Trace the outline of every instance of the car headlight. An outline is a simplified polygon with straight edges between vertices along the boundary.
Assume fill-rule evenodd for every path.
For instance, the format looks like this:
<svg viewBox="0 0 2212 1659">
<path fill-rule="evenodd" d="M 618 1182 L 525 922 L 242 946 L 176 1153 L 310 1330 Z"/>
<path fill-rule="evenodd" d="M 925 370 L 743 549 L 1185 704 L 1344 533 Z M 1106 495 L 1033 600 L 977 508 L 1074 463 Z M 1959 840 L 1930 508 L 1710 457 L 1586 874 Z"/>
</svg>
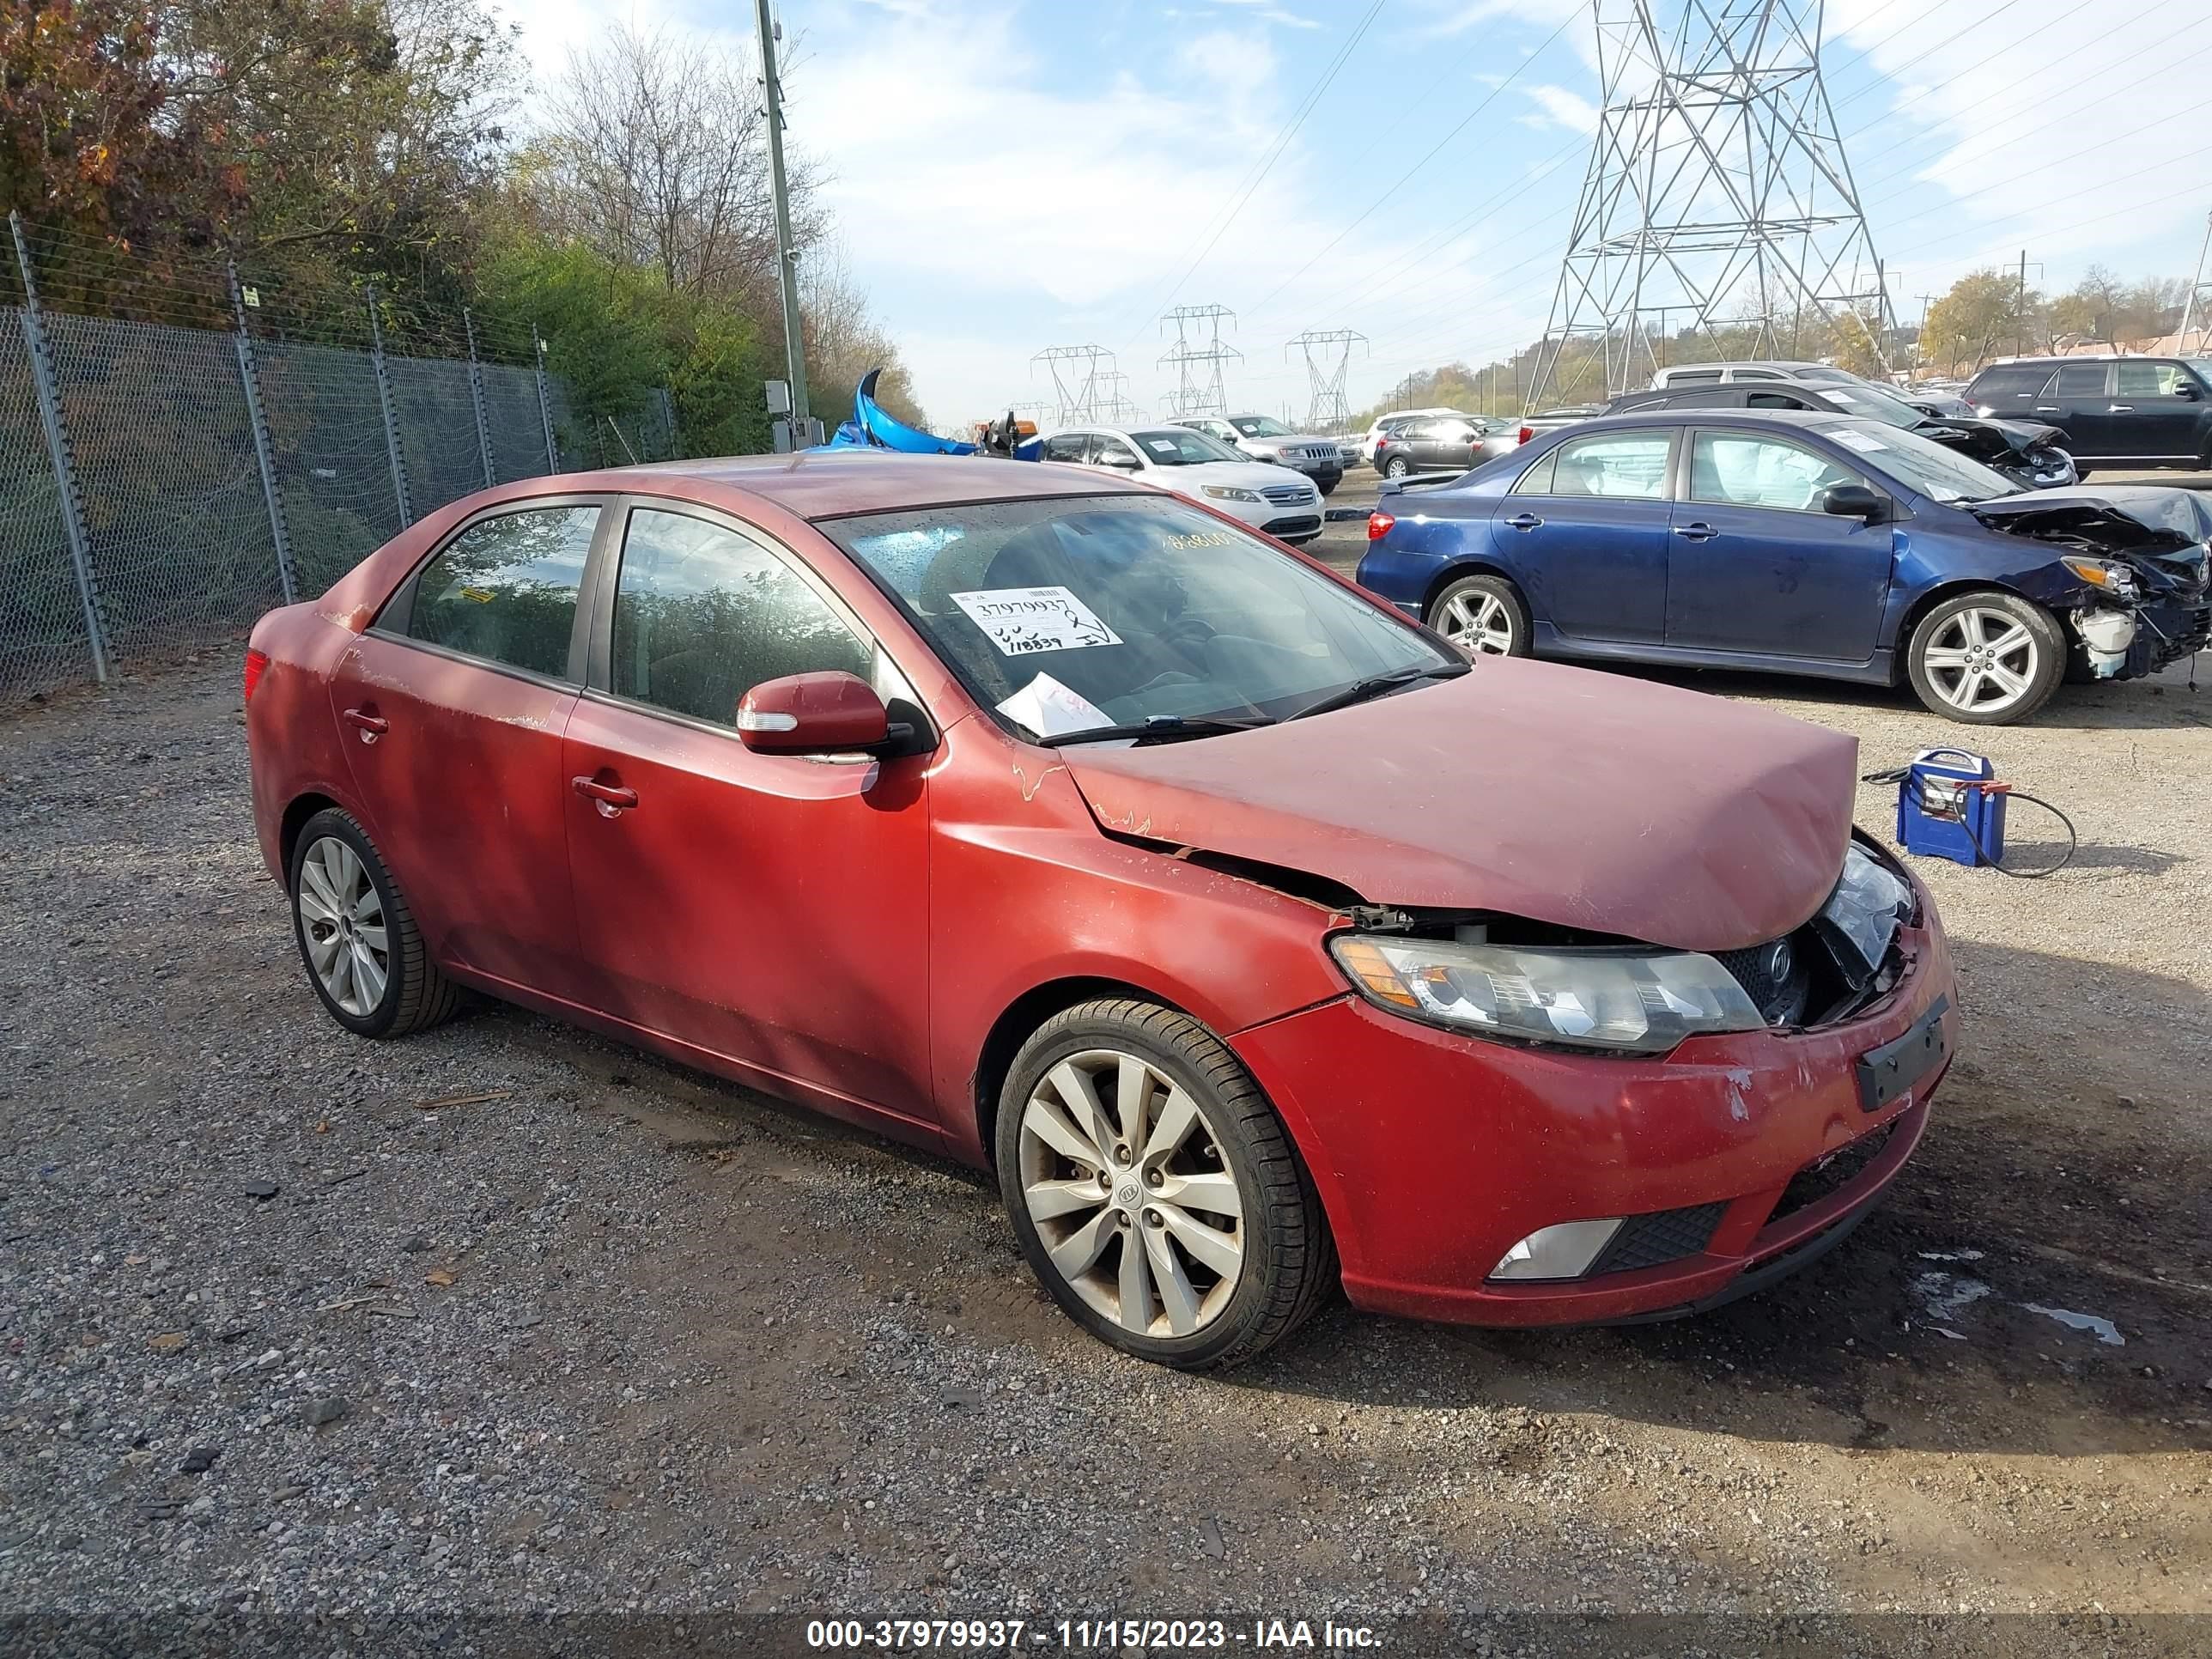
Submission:
<svg viewBox="0 0 2212 1659">
<path fill-rule="evenodd" d="M 1335 957 L 1364 997 L 1386 1009 L 1470 1034 L 1642 1054 L 1662 1054 L 1693 1034 L 1760 1030 L 1766 1023 L 1744 989 L 1717 959 L 1698 953 L 1565 948 L 1539 950 L 1366 934 L 1345 934 L 1330 941 Z"/>
<path fill-rule="evenodd" d="M 2117 562 L 2082 556 L 2065 556 L 2060 561 L 2069 571 L 2084 582 L 2123 600 L 2132 600 L 2140 596 L 2135 571 L 2128 565 Z"/>
<path fill-rule="evenodd" d="M 1256 492 L 1239 488 L 1206 484 L 1201 486 L 1202 494 L 1213 499 L 1236 501 L 1257 502 L 1262 499 Z"/>
<path fill-rule="evenodd" d="M 1836 890 L 1821 912 L 1822 919 L 1835 927 L 1870 971 L 1880 968 L 1899 924 L 1911 911 L 1913 900 L 1909 885 L 1856 842 L 1847 848 L 1844 868 Z"/>
</svg>

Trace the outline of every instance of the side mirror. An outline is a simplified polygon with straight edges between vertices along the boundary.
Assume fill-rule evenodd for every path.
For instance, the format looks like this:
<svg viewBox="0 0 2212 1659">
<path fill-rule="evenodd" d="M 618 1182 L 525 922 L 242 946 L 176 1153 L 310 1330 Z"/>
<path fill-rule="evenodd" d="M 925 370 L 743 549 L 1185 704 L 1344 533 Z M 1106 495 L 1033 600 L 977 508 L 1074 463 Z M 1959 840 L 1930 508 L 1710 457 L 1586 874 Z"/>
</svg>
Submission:
<svg viewBox="0 0 2212 1659">
<path fill-rule="evenodd" d="M 816 672 L 786 676 L 756 684 L 738 702 L 734 722 L 743 744 L 754 752 L 828 754 L 865 751 L 886 743 L 890 734 L 888 712 L 883 701 L 868 684 L 848 672 Z"/>
<path fill-rule="evenodd" d="M 1823 496 L 1823 512 L 1832 515 L 1854 517 L 1869 523 L 1876 522 L 1887 515 L 1889 502 L 1881 494 L 1865 484 L 1840 483 L 1828 487 Z"/>
<path fill-rule="evenodd" d="M 2203 395 L 2197 386 L 2185 379 L 2176 384 L 2173 394 L 2185 400 L 2197 400 Z"/>
</svg>

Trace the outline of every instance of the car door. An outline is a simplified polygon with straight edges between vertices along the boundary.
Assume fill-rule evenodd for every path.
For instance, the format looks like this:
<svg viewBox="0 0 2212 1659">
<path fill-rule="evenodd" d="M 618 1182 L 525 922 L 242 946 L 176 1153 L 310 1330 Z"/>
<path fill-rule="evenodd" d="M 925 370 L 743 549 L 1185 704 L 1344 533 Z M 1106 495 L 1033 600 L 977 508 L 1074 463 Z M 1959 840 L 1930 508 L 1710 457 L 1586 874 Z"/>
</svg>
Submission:
<svg viewBox="0 0 2212 1659">
<path fill-rule="evenodd" d="M 2106 425 L 2100 441 L 2109 447 L 2091 450 L 2088 454 L 2166 461 L 2196 459 L 2200 450 L 2197 437 L 2203 390 L 2192 374 L 2179 362 L 2153 359 L 2122 359 L 2112 365 L 2112 396 L 2106 406 Z"/>
<path fill-rule="evenodd" d="M 1492 544 L 1517 576 L 1537 623 L 1549 623 L 1566 641 L 1658 643 L 1664 635 L 1670 501 L 1668 498 L 1674 429 L 1656 428 L 1610 430 L 1569 438 L 1535 459 L 1502 500 L 1492 520 Z"/>
<path fill-rule="evenodd" d="M 605 505 L 602 499 L 574 497 L 492 509 L 461 527 L 398 590 L 371 626 L 344 650 L 329 680 L 330 702 L 370 832 L 405 893 L 433 957 L 444 965 L 559 996 L 574 989 L 577 947 L 568 884 L 562 744 L 582 675 L 585 647 L 578 600 Z"/>
<path fill-rule="evenodd" d="M 1738 428 L 1698 428 L 1691 436 L 1686 491 L 1674 509 L 1668 560 L 1665 639 L 1671 647 L 1863 663 L 1872 656 L 1892 575 L 1893 537 L 1890 526 L 1823 512 L 1824 494 L 1832 484 L 1872 483 L 1858 471 L 1798 439 Z"/>
<path fill-rule="evenodd" d="M 568 726 L 563 768 L 569 863 L 580 951 L 594 976 L 593 1005 L 633 1025 L 802 1085 L 824 1108 L 865 1119 L 869 1109 L 933 1122 L 927 1101 L 927 757 L 831 761 L 748 750 L 731 724 L 743 694 L 763 681 L 805 671 L 847 670 L 913 703 L 896 671 L 817 574 L 760 532 L 684 504 L 632 501 L 611 547 L 595 611 L 588 684 Z"/>
<path fill-rule="evenodd" d="M 2057 426 L 2068 434 L 2069 452 L 2086 457 L 2124 453 L 2127 441 L 2117 432 L 2118 419 L 2111 413 L 2112 362 L 2106 359 L 2062 364 L 2051 381 L 2037 392 L 2019 418 Z"/>
</svg>

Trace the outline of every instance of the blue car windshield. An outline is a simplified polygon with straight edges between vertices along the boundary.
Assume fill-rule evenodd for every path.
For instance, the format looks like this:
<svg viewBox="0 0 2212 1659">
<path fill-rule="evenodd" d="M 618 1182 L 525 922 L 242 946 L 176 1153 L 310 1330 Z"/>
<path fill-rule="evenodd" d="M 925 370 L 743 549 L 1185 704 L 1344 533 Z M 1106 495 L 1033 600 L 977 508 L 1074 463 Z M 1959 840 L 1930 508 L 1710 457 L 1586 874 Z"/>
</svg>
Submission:
<svg viewBox="0 0 2212 1659">
<path fill-rule="evenodd" d="M 1248 720 L 1277 719 L 1367 678 L 1459 662 L 1418 630 L 1249 532 L 1167 497 L 1146 495 L 951 505 L 819 521 L 819 527 L 897 601 L 941 659 L 983 705 L 1033 738 L 1065 741 L 1093 728 L 1206 718 Z"/>
<path fill-rule="evenodd" d="M 1901 430 L 1869 420 L 1840 420 L 1814 428 L 1862 458 L 1864 465 L 1882 473 L 1912 491 L 1944 504 L 1965 504 L 2023 493 L 2021 486 L 1991 469 L 1915 432 Z"/>
</svg>

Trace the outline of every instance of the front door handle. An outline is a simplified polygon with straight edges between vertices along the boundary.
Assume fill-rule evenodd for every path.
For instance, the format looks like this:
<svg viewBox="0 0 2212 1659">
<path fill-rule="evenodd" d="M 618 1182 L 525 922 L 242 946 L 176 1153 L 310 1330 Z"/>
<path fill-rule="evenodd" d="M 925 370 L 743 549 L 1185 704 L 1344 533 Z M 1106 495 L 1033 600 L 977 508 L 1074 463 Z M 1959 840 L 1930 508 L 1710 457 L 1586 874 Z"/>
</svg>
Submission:
<svg viewBox="0 0 2212 1659">
<path fill-rule="evenodd" d="M 1674 534 L 1692 541 L 1702 541 L 1714 538 L 1721 532 L 1702 521 L 1674 527 Z"/>
<path fill-rule="evenodd" d="M 1543 521 L 1540 518 L 1524 512 L 1504 522 L 1510 527 L 1522 531 L 1528 531 L 1540 526 Z"/>
<path fill-rule="evenodd" d="M 342 717 L 345 722 L 357 729 L 362 744 L 373 744 L 389 731 L 388 721 L 362 708 L 355 708 L 343 710 Z"/>
<path fill-rule="evenodd" d="M 2035 407 L 2034 412 L 2043 412 L 2052 413 L 2060 412 L 2058 406 L 2048 405 L 2039 405 Z"/>
<path fill-rule="evenodd" d="M 611 817 L 622 811 L 635 809 L 639 804 L 639 796 L 635 790 L 623 787 L 604 784 L 589 776 L 579 775 L 572 778 L 572 787 L 578 794 L 593 802 L 603 815 Z"/>
<path fill-rule="evenodd" d="M 2113 404 L 2108 406 L 2108 412 L 2133 412 L 2134 405 Z"/>
</svg>

